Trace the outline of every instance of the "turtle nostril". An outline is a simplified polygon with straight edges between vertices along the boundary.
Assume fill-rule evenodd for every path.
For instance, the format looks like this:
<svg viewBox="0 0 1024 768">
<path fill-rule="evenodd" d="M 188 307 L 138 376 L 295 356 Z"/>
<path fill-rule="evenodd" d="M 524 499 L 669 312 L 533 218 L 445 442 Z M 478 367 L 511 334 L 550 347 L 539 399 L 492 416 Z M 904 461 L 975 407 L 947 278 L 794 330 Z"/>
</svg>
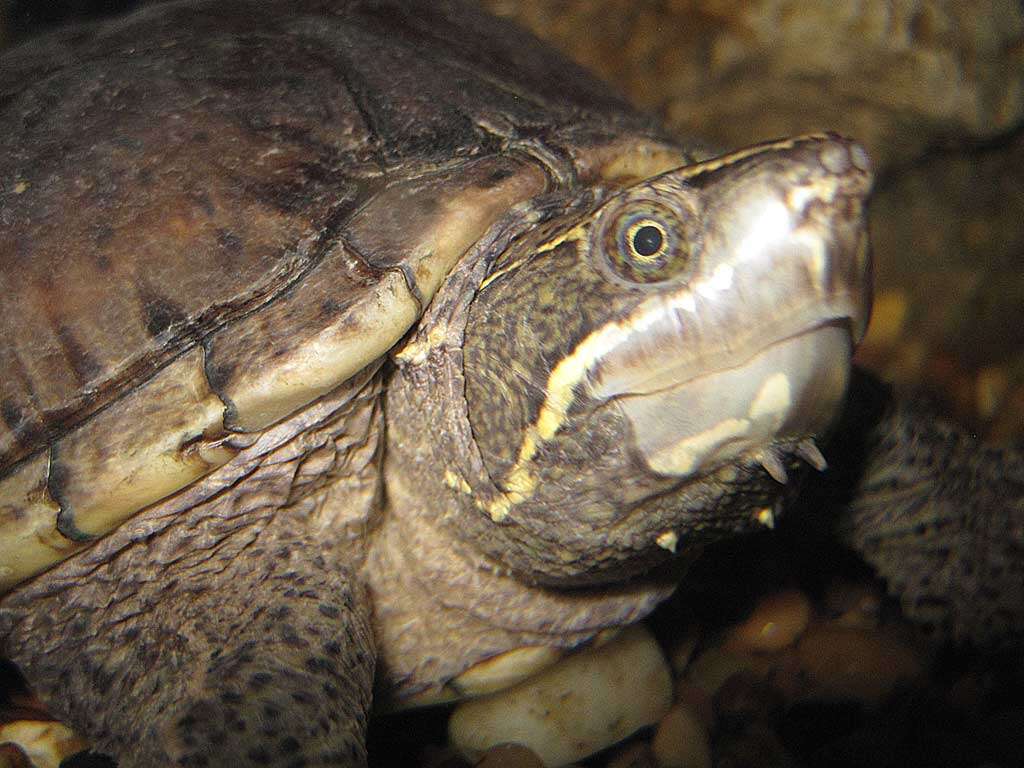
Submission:
<svg viewBox="0 0 1024 768">
<path fill-rule="evenodd" d="M 847 173 L 850 169 L 852 164 L 852 160 L 848 146 L 844 143 L 832 141 L 821 147 L 818 154 L 819 163 L 829 172 L 836 175 L 841 175 Z"/>
<path fill-rule="evenodd" d="M 850 147 L 850 154 L 851 160 L 856 168 L 867 174 L 871 174 L 873 170 L 870 156 L 865 148 L 859 142 L 853 142 Z"/>
<path fill-rule="evenodd" d="M 823 171 L 831 176 L 841 178 L 841 188 L 845 194 L 856 196 L 865 197 L 870 190 L 873 179 L 870 157 L 864 147 L 857 142 L 833 135 L 827 141 L 823 141 L 817 152 L 817 161 Z"/>
</svg>

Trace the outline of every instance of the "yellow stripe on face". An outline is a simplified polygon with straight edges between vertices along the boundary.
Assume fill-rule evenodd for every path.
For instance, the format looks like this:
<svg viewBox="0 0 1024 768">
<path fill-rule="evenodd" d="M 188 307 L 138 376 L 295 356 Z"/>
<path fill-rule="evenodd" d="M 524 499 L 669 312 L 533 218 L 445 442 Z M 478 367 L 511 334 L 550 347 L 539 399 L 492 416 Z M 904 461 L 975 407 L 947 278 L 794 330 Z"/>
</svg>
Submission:
<svg viewBox="0 0 1024 768">
<path fill-rule="evenodd" d="M 632 331 L 634 323 L 629 321 L 608 323 L 589 335 L 567 356 L 560 361 L 551 372 L 545 389 L 546 395 L 535 422 L 527 428 L 516 462 L 505 483 L 508 492 L 487 504 L 487 512 L 498 523 L 507 516 L 510 507 L 529 498 L 536 489 L 538 478 L 530 465 L 540 445 L 554 437 L 564 422 L 574 399 L 575 388 L 583 380 L 596 362 L 626 339 Z"/>
<path fill-rule="evenodd" d="M 506 518 L 512 507 L 530 498 L 536 489 L 539 481 L 533 462 L 541 445 L 554 438 L 565 422 L 578 386 L 598 362 L 635 332 L 642 331 L 675 306 L 692 312 L 696 310 L 695 297 L 688 291 L 661 298 L 662 307 L 652 306 L 651 301 L 643 302 L 628 318 L 608 323 L 590 333 L 564 358 L 552 370 L 547 381 L 544 400 L 534 423 L 527 427 L 513 467 L 504 481 L 505 492 L 488 501 L 481 501 L 480 506 L 497 523 Z M 677 179 L 682 180 L 715 171 L 755 156 L 789 149 L 802 143 L 820 140 L 822 136 L 805 136 L 749 148 L 686 168 L 673 171 Z M 516 261 L 491 275 L 484 285 L 517 268 L 534 255 L 548 252 L 567 242 L 578 242 L 580 248 L 587 248 L 588 241 L 586 224 L 579 224 L 538 247 L 534 254 Z M 713 274 L 693 285 L 693 290 L 703 295 L 710 296 L 730 288 L 733 280 L 733 266 L 721 265 Z M 717 426 L 719 430 L 741 429 L 735 425 L 724 422 Z"/>
<path fill-rule="evenodd" d="M 537 254 L 548 252 L 567 242 L 586 242 L 587 226 L 581 223 L 552 239 L 539 246 L 536 252 Z"/>
<path fill-rule="evenodd" d="M 494 522 L 500 523 L 506 518 L 512 506 L 531 496 L 537 485 L 537 479 L 529 466 L 540 444 L 554 436 L 564 419 L 573 398 L 573 389 L 586 374 L 589 367 L 607 348 L 607 344 L 602 345 L 597 338 L 609 330 L 609 325 L 585 338 L 572 354 L 561 361 L 550 374 L 546 387 L 546 396 L 535 423 L 527 427 L 517 460 L 506 481 L 507 491 L 488 501 L 479 501 L 478 506 L 490 516 Z M 564 243 L 577 242 L 585 255 L 588 250 L 587 224 L 580 223 L 538 246 L 533 252 L 514 261 L 490 275 L 481 283 L 481 290 L 499 278 L 519 268 L 536 256 L 552 251 Z M 592 352 L 589 347 L 596 347 Z"/>
<path fill-rule="evenodd" d="M 540 245 L 535 252 L 514 261 L 491 274 L 481 283 L 480 290 L 484 289 L 495 280 L 521 267 L 536 255 L 551 251 L 566 242 L 583 241 L 586 235 L 586 228 L 584 224 L 580 224 Z"/>
<path fill-rule="evenodd" d="M 713 172 L 751 157 L 761 154 L 787 150 L 801 144 L 820 141 L 828 137 L 824 134 L 807 134 L 801 136 L 753 146 L 694 165 L 689 168 L 683 168 L 673 172 L 676 177 L 683 180 L 707 173 Z"/>
</svg>

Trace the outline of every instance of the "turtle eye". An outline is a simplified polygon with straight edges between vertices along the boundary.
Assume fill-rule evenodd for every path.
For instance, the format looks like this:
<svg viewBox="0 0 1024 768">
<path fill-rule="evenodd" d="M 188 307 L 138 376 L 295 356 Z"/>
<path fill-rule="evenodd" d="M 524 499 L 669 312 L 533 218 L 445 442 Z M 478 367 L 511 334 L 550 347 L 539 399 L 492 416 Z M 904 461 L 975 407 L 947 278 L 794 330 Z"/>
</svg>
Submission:
<svg viewBox="0 0 1024 768">
<path fill-rule="evenodd" d="M 641 219 L 630 226 L 626 233 L 626 239 L 631 258 L 637 261 L 653 261 L 659 259 L 667 249 L 669 236 L 661 222 L 653 219 Z"/>
<path fill-rule="evenodd" d="M 604 246 L 607 264 L 615 275 L 632 283 L 644 284 L 662 282 L 677 276 L 690 262 L 693 249 L 689 228 L 680 215 L 667 207 L 654 203 L 645 203 L 617 213 L 606 231 Z"/>
</svg>

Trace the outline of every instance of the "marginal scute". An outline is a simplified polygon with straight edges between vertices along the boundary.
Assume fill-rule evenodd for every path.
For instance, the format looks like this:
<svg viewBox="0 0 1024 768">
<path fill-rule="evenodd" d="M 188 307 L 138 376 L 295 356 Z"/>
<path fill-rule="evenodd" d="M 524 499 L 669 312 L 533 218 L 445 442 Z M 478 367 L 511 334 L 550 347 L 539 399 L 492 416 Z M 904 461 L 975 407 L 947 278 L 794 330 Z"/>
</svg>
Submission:
<svg viewBox="0 0 1024 768">
<path fill-rule="evenodd" d="M 384 353 L 416 319 L 419 310 L 399 271 L 385 273 L 371 286 L 362 285 L 350 268 L 351 254 L 340 244 L 322 263 L 288 294 L 263 310 L 213 335 L 207 367 L 214 388 L 229 406 L 225 422 L 228 429 L 245 432 L 261 430 L 330 391 Z"/>
<path fill-rule="evenodd" d="M 293 290 L 259 312 L 218 332 L 213 338 L 208 366 L 215 389 L 229 405 L 227 427 L 240 431 L 254 431 L 265 428 L 334 388 L 390 349 L 410 327 L 456 261 L 512 206 L 543 191 L 547 179 L 539 167 L 511 157 L 476 160 L 461 168 L 398 183 L 379 194 L 358 213 L 345 229 L 344 240 L 336 243 L 326 257 Z"/>
<path fill-rule="evenodd" d="M 65 558 L 82 546 L 61 535 L 56 528 L 59 506 L 49 495 L 47 485 L 50 461 L 48 452 L 44 451 L 18 465 L 12 473 L 0 480 L 0 595 L 28 576 L 39 572 L 53 563 Z"/>
<path fill-rule="evenodd" d="M 415 282 L 415 288 L 426 304 L 459 257 L 483 235 L 487 229 L 516 204 L 542 193 L 548 184 L 546 173 L 536 164 L 510 155 L 478 159 L 457 169 L 414 179 L 395 185 L 378 195 L 354 217 L 346 231 L 346 238 L 367 262 L 378 268 L 402 268 Z"/>
<path fill-rule="evenodd" d="M 176 360 L 135 391 L 105 409 L 54 445 L 49 475 L 49 490 L 61 506 L 60 529 L 79 538 L 96 537 L 108 532 L 141 509 L 178 490 L 226 462 L 238 452 L 223 441 L 227 434 L 223 425 L 224 404 L 208 386 L 203 365 L 203 349 L 196 348 Z"/>
<path fill-rule="evenodd" d="M 588 147 L 577 151 L 576 163 L 584 180 L 598 180 L 618 186 L 628 186 L 694 162 L 693 155 L 676 146 L 656 140 L 635 136 L 628 136 L 618 141 Z"/>
</svg>

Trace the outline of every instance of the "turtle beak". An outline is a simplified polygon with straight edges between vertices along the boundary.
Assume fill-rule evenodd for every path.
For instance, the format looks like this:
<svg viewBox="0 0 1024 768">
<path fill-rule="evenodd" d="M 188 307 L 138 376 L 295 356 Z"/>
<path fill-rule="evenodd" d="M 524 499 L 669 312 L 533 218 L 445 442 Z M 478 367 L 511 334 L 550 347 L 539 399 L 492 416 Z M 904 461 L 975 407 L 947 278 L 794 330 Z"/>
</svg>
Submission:
<svg viewBox="0 0 1024 768">
<path fill-rule="evenodd" d="M 778 446 L 803 446 L 806 455 L 808 441 L 827 429 L 846 391 L 853 347 L 864 335 L 870 311 L 871 271 L 864 209 L 872 180 L 867 155 L 860 145 L 831 134 L 762 145 L 669 173 L 655 181 L 697 190 L 700 199 L 701 239 L 692 276 L 683 284 L 657 291 L 632 311 L 621 339 L 590 371 L 586 390 L 595 400 L 613 401 L 631 422 L 638 450 L 654 473 L 683 477 L 698 475 L 746 457 L 779 467 L 779 461 L 765 461 Z"/>
</svg>

